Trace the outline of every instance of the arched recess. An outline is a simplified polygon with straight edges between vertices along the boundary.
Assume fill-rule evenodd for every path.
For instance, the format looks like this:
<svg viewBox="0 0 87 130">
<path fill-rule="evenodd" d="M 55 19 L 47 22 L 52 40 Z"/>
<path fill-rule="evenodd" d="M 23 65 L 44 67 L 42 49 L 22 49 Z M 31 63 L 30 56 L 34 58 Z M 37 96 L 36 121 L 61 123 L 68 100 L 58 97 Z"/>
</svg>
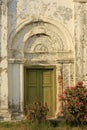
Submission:
<svg viewBox="0 0 87 130">
<path fill-rule="evenodd" d="M 16 28 L 11 34 L 8 40 L 8 54 L 9 58 L 19 59 L 24 58 L 26 59 L 25 56 L 27 53 L 29 56 L 29 53 L 34 53 L 38 52 L 39 53 L 40 51 L 45 53 L 45 51 L 49 53 L 59 53 L 59 58 L 61 56 L 67 55 L 67 53 L 69 57 L 69 54 L 73 59 L 74 55 L 74 45 L 72 41 L 72 38 L 70 34 L 66 28 L 61 24 L 52 20 L 46 19 L 45 20 L 31 21 L 28 20 L 23 23 Z M 60 54 L 63 52 L 65 54 L 63 55 Z M 37 50 L 34 48 L 38 48 Z M 72 56 L 71 55 L 71 53 L 73 53 Z M 62 59 L 62 57 L 60 58 Z"/>
<path fill-rule="evenodd" d="M 62 77 L 64 76 L 65 79 L 62 85 L 64 85 L 65 86 L 68 81 L 68 79 L 70 75 L 73 77 L 70 73 L 71 73 L 71 69 L 73 70 L 73 65 L 68 64 L 70 62 L 73 60 L 74 62 L 74 45 L 72 41 L 72 38 L 70 34 L 66 28 L 61 24 L 58 22 L 53 21 L 55 20 L 43 19 L 45 20 L 30 21 L 28 20 L 24 22 L 15 29 L 11 34 L 8 40 L 8 50 L 9 68 L 9 94 L 10 92 L 9 101 L 10 106 L 14 106 L 11 104 L 15 104 L 16 107 L 13 107 L 17 109 L 17 107 L 22 109 L 23 111 L 23 69 L 23 65 L 27 64 L 30 65 L 51 65 L 51 66 L 55 65 L 57 69 L 56 74 L 56 86 L 58 87 L 56 95 L 57 95 L 57 99 L 58 97 L 58 93 L 61 91 L 62 86 L 59 84 L 58 83 L 58 76 L 61 77 L 61 69 L 67 76 L 67 78 L 66 79 L 64 74 Z M 17 82 L 15 82 L 15 77 L 17 77 Z M 11 91 L 14 87 L 14 93 L 12 94 L 13 91 Z M 17 76 L 18 74 L 19 71 L 19 77 Z M 10 79 L 11 77 L 12 79 L 11 81 Z M 59 103 L 58 106 L 59 107 L 60 107 Z M 18 94 L 16 92 L 17 90 Z M 66 65 L 65 62 L 67 63 Z M 70 83 L 70 78 L 69 81 Z M 72 72 L 73 75 L 73 71 Z M 57 100 L 58 103 L 58 99 Z"/>
</svg>

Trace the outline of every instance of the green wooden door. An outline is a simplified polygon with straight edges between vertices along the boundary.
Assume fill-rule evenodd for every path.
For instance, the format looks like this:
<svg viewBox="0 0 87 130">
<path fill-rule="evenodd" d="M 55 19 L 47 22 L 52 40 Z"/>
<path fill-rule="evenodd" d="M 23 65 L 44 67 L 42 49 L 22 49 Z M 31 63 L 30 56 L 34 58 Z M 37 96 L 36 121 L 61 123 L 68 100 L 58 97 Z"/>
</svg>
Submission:
<svg viewBox="0 0 87 130">
<path fill-rule="evenodd" d="M 49 115 L 52 116 L 54 115 L 55 111 L 55 88 L 54 81 L 55 83 L 54 76 L 54 70 L 52 69 L 42 69 L 34 68 L 36 69 L 32 68 L 34 69 L 30 68 L 26 68 L 28 69 L 25 69 L 25 94 L 24 92 L 25 98 L 25 105 L 29 105 L 33 103 L 34 101 L 38 100 L 42 102 L 43 104 L 47 103 L 49 110 Z"/>
<path fill-rule="evenodd" d="M 47 70 L 43 70 L 43 74 L 42 72 L 43 78 L 43 85 L 42 83 L 43 89 L 43 103 L 47 103 L 49 110 L 49 115 L 53 116 L 55 112 L 55 95 L 54 82 L 54 73 L 53 75 L 54 71 L 50 69 L 51 70 L 47 69 Z"/>
</svg>

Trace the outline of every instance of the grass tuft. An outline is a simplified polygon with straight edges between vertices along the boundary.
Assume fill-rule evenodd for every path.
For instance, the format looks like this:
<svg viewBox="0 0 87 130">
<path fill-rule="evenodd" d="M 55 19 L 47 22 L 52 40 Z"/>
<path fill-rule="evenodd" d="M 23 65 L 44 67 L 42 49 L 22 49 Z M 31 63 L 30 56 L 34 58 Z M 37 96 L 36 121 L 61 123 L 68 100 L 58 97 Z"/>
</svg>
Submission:
<svg viewBox="0 0 87 130">
<path fill-rule="evenodd" d="M 24 120 L 24 121 L 8 122 L 1 122 L 0 125 L 0 130 L 87 130 L 87 126 L 79 127 L 80 126 L 76 127 L 72 126 L 72 127 L 66 124 L 66 122 L 64 120 L 59 122 L 55 121 L 54 122 L 46 121 L 45 121 L 39 124 L 37 121 L 31 122 L 32 121 L 29 122 L 28 120 Z"/>
</svg>

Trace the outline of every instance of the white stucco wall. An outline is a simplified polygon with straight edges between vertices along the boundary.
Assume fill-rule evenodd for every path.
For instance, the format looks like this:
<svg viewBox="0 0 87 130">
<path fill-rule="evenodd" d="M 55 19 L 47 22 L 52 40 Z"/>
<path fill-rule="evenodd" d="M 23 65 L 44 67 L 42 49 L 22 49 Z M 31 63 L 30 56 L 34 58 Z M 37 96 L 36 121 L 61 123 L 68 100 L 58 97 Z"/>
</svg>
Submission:
<svg viewBox="0 0 87 130">
<path fill-rule="evenodd" d="M 61 104 L 58 99 L 58 93 L 61 93 L 61 85 L 58 81 L 58 76 L 63 78 L 63 83 L 61 84 L 65 87 L 67 85 L 74 84 L 76 80 L 83 80 L 86 85 L 87 83 L 87 4 L 87 0 L 41 0 L 4 0 L 0 1 L 0 77 L 1 81 L 0 92 L 0 103 L 1 101 L 0 111 L 2 111 L 4 107 L 7 112 L 10 107 L 10 111 L 23 111 L 23 106 L 24 96 L 23 94 L 24 90 L 23 71 L 25 64 L 30 65 L 55 65 L 57 69 L 56 72 L 56 81 L 57 93 L 56 97 L 57 109 L 61 109 Z"/>
</svg>

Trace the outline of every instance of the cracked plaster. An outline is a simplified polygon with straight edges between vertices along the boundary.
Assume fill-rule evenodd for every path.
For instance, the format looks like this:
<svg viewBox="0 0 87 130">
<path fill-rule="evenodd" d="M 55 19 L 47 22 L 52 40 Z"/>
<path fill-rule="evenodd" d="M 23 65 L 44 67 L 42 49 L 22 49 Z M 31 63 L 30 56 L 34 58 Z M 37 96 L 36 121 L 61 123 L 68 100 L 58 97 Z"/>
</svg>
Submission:
<svg viewBox="0 0 87 130">
<path fill-rule="evenodd" d="M 57 97 L 57 107 L 56 114 L 60 113 L 61 109 L 61 103 L 58 98 L 58 92 L 62 93 L 61 92 L 61 84 L 58 80 L 58 77 L 62 77 L 63 86 L 70 85 L 70 84 L 74 85 L 75 81 L 82 79 L 86 85 L 87 83 L 87 46 L 87 0 L 73 0 L 75 1 L 67 0 L 53 0 L 55 1 L 47 0 L 42 1 L 40 0 L 31 0 L 33 1 L 27 0 L 10 0 L 6 1 L 2 0 L 0 3 L 0 10 L 2 11 L 0 14 L 0 51 L 0 106 L 0 111 L 3 111 L 4 107 L 8 111 L 10 105 L 10 111 L 12 106 L 14 106 L 15 110 L 20 108 L 22 112 L 23 106 L 23 94 L 22 96 L 23 89 L 23 85 L 22 81 L 23 75 L 22 74 L 23 68 L 22 64 L 35 65 L 55 65 L 57 69 L 56 70 L 56 75 Z M 16 81 L 17 81 L 15 84 L 14 80 L 17 76 L 17 72 L 19 75 Z M 4 118 L 6 112 L 4 112 L 1 114 Z M 8 76 L 12 79 L 12 81 L 8 80 Z M 12 90 L 12 89 L 14 88 L 14 94 Z M 8 82 L 9 84 L 9 91 L 8 88 Z M 6 115 L 9 117 L 9 114 Z M 9 101 L 7 100 L 9 97 Z M 9 102 L 9 107 L 8 105 Z"/>
</svg>

